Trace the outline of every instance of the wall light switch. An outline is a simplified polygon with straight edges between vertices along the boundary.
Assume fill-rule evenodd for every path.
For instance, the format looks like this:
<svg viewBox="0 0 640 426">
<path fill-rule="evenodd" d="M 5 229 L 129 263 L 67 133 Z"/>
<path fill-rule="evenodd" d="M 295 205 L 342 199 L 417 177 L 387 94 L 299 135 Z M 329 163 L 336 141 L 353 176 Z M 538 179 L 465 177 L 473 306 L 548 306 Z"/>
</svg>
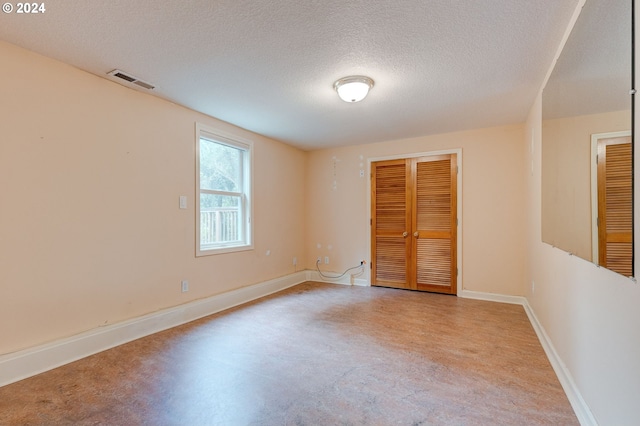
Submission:
<svg viewBox="0 0 640 426">
<path fill-rule="evenodd" d="M 179 199 L 179 205 L 180 209 L 187 209 L 187 196 L 180 196 Z"/>
</svg>

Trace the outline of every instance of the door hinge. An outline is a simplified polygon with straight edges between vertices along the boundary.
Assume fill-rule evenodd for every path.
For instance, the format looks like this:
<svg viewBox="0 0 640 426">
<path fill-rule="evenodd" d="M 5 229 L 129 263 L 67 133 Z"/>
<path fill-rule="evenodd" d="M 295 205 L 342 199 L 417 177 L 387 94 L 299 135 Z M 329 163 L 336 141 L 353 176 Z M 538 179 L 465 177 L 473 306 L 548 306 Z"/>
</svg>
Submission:
<svg viewBox="0 0 640 426">
<path fill-rule="evenodd" d="M 458 276 L 459 272 L 458 268 L 456 268 L 456 278 Z"/>
<path fill-rule="evenodd" d="M 370 226 L 372 226 L 372 219 L 370 219 Z"/>
<path fill-rule="evenodd" d="M 599 160 L 599 154 L 597 154 L 596 157 L 596 164 L 598 164 Z"/>
<path fill-rule="evenodd" d="M 457 217 L 456 220 L 456 226 L 459 226 L 459 222 Z"/>
<path fill-rule="evenodd" d="M 373 263 L 374 262 L 370 262 L 370 269 L 372 269 Z"/>
<path fill-rule="evenodd" d="M 599 217 L 597 217 L 596 220 L 596 226 L 599 227 L 600 225 Z"/>
<path fill-rule="evenodd" d="M 456 166 L 456 174 L 459 174 L 459 166 Z"/>
</svg>

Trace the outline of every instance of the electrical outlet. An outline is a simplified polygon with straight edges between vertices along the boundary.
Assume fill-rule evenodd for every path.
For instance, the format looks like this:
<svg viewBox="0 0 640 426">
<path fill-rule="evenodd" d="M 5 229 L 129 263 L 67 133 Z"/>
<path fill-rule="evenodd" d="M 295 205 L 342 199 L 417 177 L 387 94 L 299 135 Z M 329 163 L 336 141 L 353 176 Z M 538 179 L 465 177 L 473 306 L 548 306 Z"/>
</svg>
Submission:
<svg viewBox="0 0 640 426">
<path fill-rule="evenodd" d="M 189 282 L 187 280 L 183 280 L 181 283 L 181 291 L 184 293 L 189 291 Z"/>
<path fill-rule="evenodd" d="M 318 264 L 322 262 L 321 257 L 319 256 L 317 257 L 317 261 L 316 263 Z"/>
<path fill-rule="evenodd" d="M 293 257 L 293 266 L 296 266 L 297 264 L 297 257 Z"/>
<path fill-rule="evenodd" d="M 327 256 L 325 256 L 324 261 L 325 264 L 329 264 L 329 257 Z"/>
</svg>

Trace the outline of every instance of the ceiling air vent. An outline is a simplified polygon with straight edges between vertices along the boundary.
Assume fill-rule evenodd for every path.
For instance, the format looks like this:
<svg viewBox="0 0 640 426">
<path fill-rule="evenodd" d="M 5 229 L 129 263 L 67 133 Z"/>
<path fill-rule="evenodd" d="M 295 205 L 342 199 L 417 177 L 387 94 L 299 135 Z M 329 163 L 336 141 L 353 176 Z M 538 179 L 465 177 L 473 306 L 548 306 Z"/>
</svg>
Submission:
<svg viewBox="0 0 640 426">
<path fill-rule="evenodd" d="M 106 74 L 111 76 L 139 86 L 149 90 L 153 90 L 155 86 L 151 84 L 137 78 L 120 70 L 116 69 Z"/>
</svg>

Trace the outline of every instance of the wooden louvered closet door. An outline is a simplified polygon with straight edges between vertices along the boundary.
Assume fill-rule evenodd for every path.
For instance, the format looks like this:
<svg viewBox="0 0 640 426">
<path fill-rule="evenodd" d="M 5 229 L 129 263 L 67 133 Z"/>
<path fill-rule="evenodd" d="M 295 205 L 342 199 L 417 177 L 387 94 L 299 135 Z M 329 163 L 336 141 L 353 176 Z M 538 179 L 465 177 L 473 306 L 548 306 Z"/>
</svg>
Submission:
<svg viewBox="0 0 640 426">
<path fill-rule="evenodd" d="M 600 265 L 626 276 L 633 276 L 633 230 L 632 153 L 630 137 L 618 137 L 599 140 L 598 148 L 598 261 Z"/>
<path fill-rule="evenodd" d="M 453 155 L 447 155 L 423 158 L 419 159 L 416 164 L 414 200 L 415 212 L 413 219 L 415 263 L 416 285 L 419 290 L 432 291 L 444 293 L 456 293 L 456 187 L 456 163 L 453 159 Z"/>
<path fill-rule="evenodd" d="M 457 251 L 456 190 L 456 154 L 434 156 L 372 163 L 372 285 L 456 294 L 457 271 L 456 256 Z"/>
<path fill-rule="evenodd" d="M 410 288 L 409 282 L 409 271 L 411 252 L 411 239 L 407 237 L 411 224 L 411 192 L 408 186 L 411 176 L 411 169 L 406 160 L 391 160 L 372 164 L 372 263 L 373 285 L 400 288 Z"/>
</svg>

